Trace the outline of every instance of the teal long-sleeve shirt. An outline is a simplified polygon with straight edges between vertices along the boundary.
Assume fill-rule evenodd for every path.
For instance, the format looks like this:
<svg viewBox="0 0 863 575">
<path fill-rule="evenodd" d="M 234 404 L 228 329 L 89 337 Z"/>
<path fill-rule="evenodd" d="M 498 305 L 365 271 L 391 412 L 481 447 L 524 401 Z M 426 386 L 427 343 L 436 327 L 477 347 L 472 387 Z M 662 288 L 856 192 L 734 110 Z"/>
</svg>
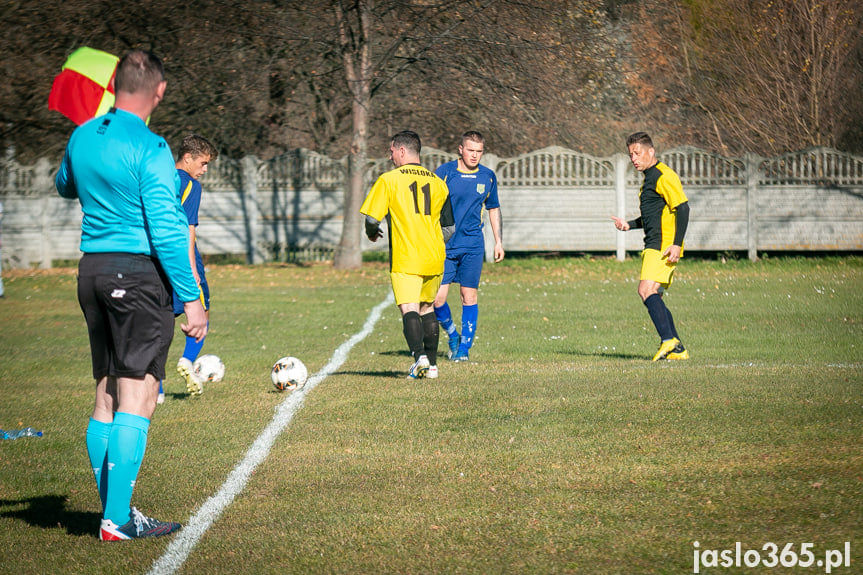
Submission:
<svg viewBox="0 0 863 575">
<path fill-rule="evenodd" d="M 79 200 L 83 213 L 82 232 L 80 248 L 83 253 L 117 252 L 148 255 L 158 259 L 174 290 L 183 302 L 197 300 L 200 292 L 192 274 L 188 253 L 189 237 L 188 222 L 178 197 L 179 180 L 171 151 L 164 139 L 150 131 L 145 122 L 135 115 L 113 107 L 109 112 L 78 127 L 71 136 L 54 183 L 61 197 Z"/>
</svg>

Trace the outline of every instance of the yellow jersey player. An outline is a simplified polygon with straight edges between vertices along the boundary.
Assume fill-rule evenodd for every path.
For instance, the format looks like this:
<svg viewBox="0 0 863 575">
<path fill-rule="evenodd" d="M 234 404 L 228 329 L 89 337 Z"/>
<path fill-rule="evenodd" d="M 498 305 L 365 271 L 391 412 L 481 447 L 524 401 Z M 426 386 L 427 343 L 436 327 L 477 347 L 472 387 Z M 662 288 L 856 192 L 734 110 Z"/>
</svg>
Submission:
<svg viewBox="0 0 863 575">
<path fill-rule="evenodd" d="M 414 131 L 403 131 L 394 135 L 390 144 L 390 159 L 396 168 L 380 175 L 359 210 L 365 217 L 366 236 L 373 242 L 384 235 L 379 225 L 386 217 L 389 241 L 391 282 L 396 303 L 402 314 L 404 335 L 413 358 L 408 377 L 412 379 L 438 377 L 437 352 L 440 329 L 432 306 L 443 275 L 445 256 L 445 244 L 456 230 L 447 185 L 432 172 L 420 165 L 421 140 Z"/>
<path fill-rule="evenodd" d="M 689 221 L 690 208 L 678 175 L 668 166 L 657 160 L 652 140 L 647 133 L 638 132 L 629 136 L 626 143 L 631 161 L 635 168 L 643 174 L 644 179 L 639 195 L 641 217 L 631 221 L 612 216 L 616 228 L 621 231 L 639 228 L 644 228 L 644 249 L 642 253 L 642 265 L 638 292 L 661 339 L 661 344 L 652 361 L 689 359 L 689 354 L 680 341 L 672 316 L 661 297 L 671 283 L 676 266 L 683 252 L 684 237 Z"/>
</svg>

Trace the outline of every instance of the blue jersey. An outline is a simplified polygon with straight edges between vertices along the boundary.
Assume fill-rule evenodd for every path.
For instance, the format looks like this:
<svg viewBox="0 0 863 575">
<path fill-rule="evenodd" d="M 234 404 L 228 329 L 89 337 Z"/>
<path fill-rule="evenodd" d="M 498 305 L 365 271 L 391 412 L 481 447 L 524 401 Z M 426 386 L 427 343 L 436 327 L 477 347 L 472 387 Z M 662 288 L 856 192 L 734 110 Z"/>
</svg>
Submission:
<svg viewBox="0 0 863 575">
<path fill-rule="evenodd" d="M 458 159 L 441 165 L 436 171 L 436 175 L 445 181 L 449 189 L 456 227 L 455 233 L 446 246 L 448 254 L 472 251 L 484 252 L 483 222 L 482 224 L 483 209 L 500 208 L 497 186 L 497 178 L 492 170 L 480 164 L 473 172 L 463 172 L 458 170 Z"/>
<path fill-rule="evenodd" d="M 199 181 L 193 178 L 184 169 L 177 169 L 177 173 L 180 179 L 180 183 L 179 190 L 181 203 L 186 215 L 189 226 L 197 226 L 199 222 L 198 217 L 202 194 L 202 187 Z M 203 268 L 203 264 L 201 256 L 196 243 L 194 249 L 197 267 L 200 273 Z"/>
<path fill-rule="evenodd" d="M 115 252 L 148 255 L 158 260 L 174 290 L 184 302 L 193 301 L 199 297 L 199 291 L 191 271 L 188 253 L 188 224 L 177 195 L 179 181 L 170 149 L 164 139 L 151 132 L 143 120 L 129 112 L 113 108 L 107 114 L 91 120 L 75 129 L 67 145 L 65 154 L 55 180 L 56 187 L 61 197 L 79 199 L 83 211 L 81 251 L 85 253 L 102 253 Z"/>
<path fill-rule="evenodd" d="M 180 182 L 179 188 L 180 200 L 187 217 L 188 224 L 194 226 L 198 226 L 198 215 L 202 193 L 202 187 L 199 181 L 193 178 L 185 170 L 177 168 L 177 172 Z"/>
</svg>

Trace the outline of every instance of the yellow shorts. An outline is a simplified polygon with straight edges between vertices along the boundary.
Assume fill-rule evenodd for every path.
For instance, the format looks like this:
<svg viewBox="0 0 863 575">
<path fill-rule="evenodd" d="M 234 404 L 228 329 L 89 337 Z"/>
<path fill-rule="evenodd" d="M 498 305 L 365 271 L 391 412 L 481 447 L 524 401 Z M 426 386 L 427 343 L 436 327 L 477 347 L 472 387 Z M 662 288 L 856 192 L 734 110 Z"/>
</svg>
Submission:
<svg viewBox="0 0 863 575">
<path fill-rule="evenodd" d="M 669 287 L 673 280 L 673 275 L 676 267 L 676 263 L 668 263 L 659 250 L 653 249 L 644 249 L 641 254 L 642 262 L 640 280 L 647 280 L 657 282 L 665 288 Z"/>
<path fill-rule="evenodd" d="M 396 272 L 391 272 L 391 279 L 392 287 L 397 306 L 407 303 L 433 302 L 437 294 L 442 278 L 442 274 L 426 276 Z"/>
</svg>

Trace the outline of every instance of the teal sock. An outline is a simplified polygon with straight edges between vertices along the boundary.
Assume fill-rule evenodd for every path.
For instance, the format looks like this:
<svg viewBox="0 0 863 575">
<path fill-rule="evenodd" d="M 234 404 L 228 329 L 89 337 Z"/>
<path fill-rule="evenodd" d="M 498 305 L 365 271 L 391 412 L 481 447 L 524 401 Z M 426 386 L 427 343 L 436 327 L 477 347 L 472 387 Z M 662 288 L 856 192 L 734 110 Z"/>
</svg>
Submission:
<svg viewBox="0 0 863 575">
<path fill-rule="evenodd" d="M 107 455 L 108 473 L 106 503 L 103 517 L 112 521 L 119 526 L 129 521 L 132 493 L 146 448 L 147 436 L 150 420 L 140 416 L 118 411 L 115 416 L 108 443 Z"/>
<path fill-rule="evenodd" d="M 445 302 L 441 307 L 435 307 L 434 310 L 435 315 L 440 325 L 448 335 L 450 337 L 454 337 L 457 332 L 448 303 Z"/>
<path fill-rule="evenodd" d="M 471 347 L 476 330 L 476 326 L 478 317 L 478 304 L 463 306 L 462 313 L 462 331 L 459 350 L 467 352 Z"/>
<path fill-rule="evenodd" d="M 90 418 L 86 434 L 86 444 L 89 458 L 98 490 L 103 512 L 105 507 L 107 494 L 107 483 L 108 473 L 103 471 L 107 466 L 107 459 L 108 442 L 113 425 L 112 423 L 106 423 Z"/>
</svg>

